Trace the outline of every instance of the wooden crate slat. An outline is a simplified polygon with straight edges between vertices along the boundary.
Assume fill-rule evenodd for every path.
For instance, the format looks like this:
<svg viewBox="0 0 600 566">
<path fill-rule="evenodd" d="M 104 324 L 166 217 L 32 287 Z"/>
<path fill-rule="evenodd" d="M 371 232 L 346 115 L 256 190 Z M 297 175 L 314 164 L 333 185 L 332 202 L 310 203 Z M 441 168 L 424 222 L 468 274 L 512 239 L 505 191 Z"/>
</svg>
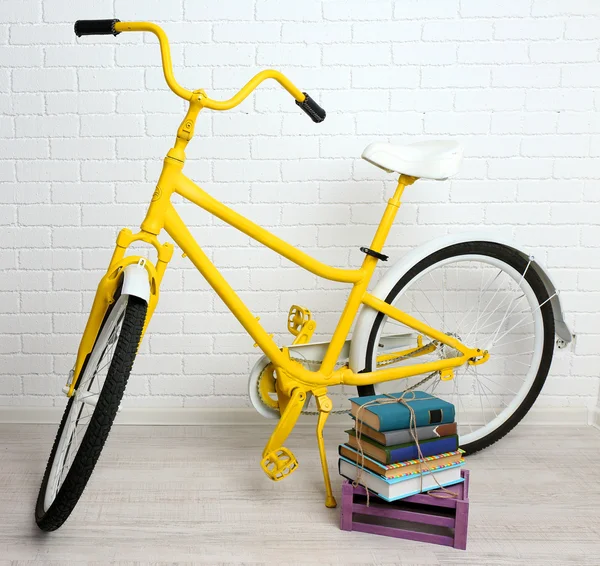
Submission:
<svg viewBox="0 0 600 566">
<path fill-rule="evenodd" d="M 353 530 L 366 533 L 398 538 L 447 546 L 454 546 L 454 541 L 453 537 L 443 535 L 439 535 L 431 533 L 426 533 L 408 530 L 392 527 L 388 527 L 363 523 L 353 523 Z"/>
<path fill-rule="evenodd" d="M 439 516 L 417 511 L 397 509 L 392 507 L 388 508 L 370 506 L 368 507 L 364 504 L 353 503 L 352 508 L 353 513 L 359 513 L 365 515 L 369 515 L 399 520 L 410 521 L 439 526 L 454 528 L 456 520 L 452 517 Z"/>
<path fill-rule="evenodd" d="M 454 498 L 433 497 L 426 494 L 418 494 L 399 500 L 428 505 L 433 505 L 441 507 L 456 508 L 456 500 L 468 499 L 468 479 L 467 481 L 469 470 L 462 470 L 465 481 L 448 487 L 447 489 L 456 493 L 458 497 Z M 366 495 L 366 489 L 360 485 L 354 488 L 356 495 Z"/>
</svg>

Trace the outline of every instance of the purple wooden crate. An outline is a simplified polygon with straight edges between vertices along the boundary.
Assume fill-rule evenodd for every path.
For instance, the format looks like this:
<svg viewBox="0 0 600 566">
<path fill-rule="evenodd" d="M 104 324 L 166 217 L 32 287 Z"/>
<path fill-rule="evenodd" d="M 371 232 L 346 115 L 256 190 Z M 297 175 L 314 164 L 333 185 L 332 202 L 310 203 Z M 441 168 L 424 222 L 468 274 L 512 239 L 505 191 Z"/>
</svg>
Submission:
<svg viewBox="0 0 600 566">
<path fill-rule="evenodd" d="M 367 493 L 362 486 L 353 487 L 351 482 L 345 480 L 342 487 L 342 501 L 340 517 L 341 530 L 356 531 L 448 546 L 464 550 L 466 549 L 469 505 L 468 493 L 469 489 L 469 470 L 460 471 L 465 482 L 448 487 L 453 491 L 458 492 L 458 498 L 438 499 L 422 493 L 389 503 L 370 492 L 370 506 L 361 501 Z M 447 529 L 448 534 L 423 531 Z M 417 527 L 413 531 L 410 527 Z M 358 515 L 365 517 L 361 519 Z"/>
</svg>

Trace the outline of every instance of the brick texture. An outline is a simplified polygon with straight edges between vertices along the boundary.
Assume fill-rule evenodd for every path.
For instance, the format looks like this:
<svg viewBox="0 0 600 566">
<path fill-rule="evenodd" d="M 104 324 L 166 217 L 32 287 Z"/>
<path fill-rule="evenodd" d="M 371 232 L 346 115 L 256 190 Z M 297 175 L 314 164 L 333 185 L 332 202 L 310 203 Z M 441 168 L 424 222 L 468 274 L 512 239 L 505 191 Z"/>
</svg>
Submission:
<svg viewBox="0 0 600 566">
<path fill-rule="evenodd" d="M 389 252 L 394 260 L 413 246 L 454 230 L 487 227 L 510 235 L 547 263 L 560 286 L 568 322 L 578 334 L 577 347 L 557 354 L 552 383 L 539 402 L 548 406 L 593 406 L 597 399 L 600 352 L 600 214 L 600 3 L 592 1 L 526 0 L 367 0 L 284 2 L 280 0 L 250 0 L 234 4 L 187 0 L 49 2 L 22 0 L 2 3 L 0 10 L 0 300 L 0 405 L 62 405 L 60 386 L 70 368 L 98 280 L 109 259 L 117 229 L 139 227 L 165 155 L 185 110 L 183 103 L 168 91 L 161 74 L 155 38 L 141 35 L 74 38 L 71 21 L 78 18 L 148 19 L 164 26 L 172 40 L 176 76 L 189 88 L 203 88 L 216 98 L 226 98 L 263 67 L 277 67 L 324 105 L 329 115 L 324 123 L 315 126 L 280 88 L 267 83 L 232 113 L 202 113 L 189 151 L 186 173 L 212 194 L 323 261 L 342 267 L 355 266 L 360 257 L 355 246 L 368 244 L 391 186 L 391 177 L 359 159 L 363 147 L 371 141 L 409 142 L 438 136 L 459 139 L 465 146 L 465 164 L 457 178 L 444 183 L 421 182 L 404 193 L 406 204 L 391 235 Z M 176 254 L 164 283 L 162 298 L 135 367 L 129 401 L 135 406 L 248 406 L 245 380 L 259 354 L 240 326 L 187 260 Z M 300 270 L 194 207 L 177 204 L 195 236 L 268 329 L 286 344 L 285 323 L 288 305 L 299 302 L 318 312 L 322 340 L 333 327 L 347 290 Z"/>
</svg>

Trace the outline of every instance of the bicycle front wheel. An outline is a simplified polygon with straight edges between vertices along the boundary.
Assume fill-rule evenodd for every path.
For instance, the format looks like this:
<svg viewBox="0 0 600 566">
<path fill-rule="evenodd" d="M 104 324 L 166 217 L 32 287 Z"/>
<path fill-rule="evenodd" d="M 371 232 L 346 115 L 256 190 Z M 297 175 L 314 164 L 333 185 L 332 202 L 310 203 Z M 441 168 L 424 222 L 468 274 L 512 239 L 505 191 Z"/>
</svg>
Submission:
<svg viewBox="0 0 600 566">
<path fill-rule="evenodd" d="M 94 346 L 80 377 L 74 394 L 68 401 L 50 456 L 39 493 L 35 513 L 36 522 L 43 531 L 52 531 L 58 529 L 70 515 L 82 494 L 99 457 L 119 407 L 140 341 L 147 310 L 147 303 L 133 296 L 121 295 L 107 313 Z"/>
<path fill-rule="evenodd" d="M 457 338 L 466 345 L 489 351 L 489 360 L 479 365 L 466 364 L 455 369 L 454 380 L 444 381 L 436 374 L 417 388 L 447 399 L 455 405 L 461 447 L 468 453 L 476 452 L 499 440 L 520 422 L 538 397 L 550 368 L 554 342 L 554 320 L 549 296 L 543 283 L 529 261 L 509 247 L 489 242 L 466 242 L 439 250 L 422 260 L 402 276 L 386 298 L 387 302 L 431 326 Z M 416 346 L 416 332 L 379 312 L 369 334 L 365 366 L 368 371 L 376 370 L 378 357 L 389 352 L 390 337 L 404 336 Z M 425 375 L 377 385 L 359 387 L 359 395 L 406 390 L 421 382 Z M 460 352 L 438 343 L 432 352 L 395 363 L 397 366 L 420 363 L 458 356 Z M 423 344 L 432 341 L 423 335 Z"/>
</svg>

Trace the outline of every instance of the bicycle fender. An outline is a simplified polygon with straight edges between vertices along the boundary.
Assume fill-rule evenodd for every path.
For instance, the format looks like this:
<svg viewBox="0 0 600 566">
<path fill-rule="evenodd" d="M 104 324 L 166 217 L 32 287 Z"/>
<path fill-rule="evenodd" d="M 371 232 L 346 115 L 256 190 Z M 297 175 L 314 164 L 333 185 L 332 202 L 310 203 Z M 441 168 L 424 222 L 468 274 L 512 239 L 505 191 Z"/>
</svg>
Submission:
<svg viewBox="0 0 600 566">
<path fill-rule="evenodd" d="M 505 245 L 521 255 L 524 259 L 532 261 L 530 267 L 534 269 L 544 284 L 547 292 L 551 299 L 555 324 L 555 331 L 558 337 L 566 343 L 572 342 L 572 334 L 564 319 L 563 311 L 558 292 L 547 269 L 533 256 L 521 249 L 513 242 L 492 231 L 474 231 L 446 235 L 426 243 L 410 251 L 401 259 L 389 267 L 371 293 L 379 299 L 384 300 L 402 276 L 419 262 L 436 251 L 452 245 L 472 241 L 490 242 Z M 366 356 L 367 344 L 371 329 L 378 313 L 375 309 L 363 305 L 359 314 L 352 337 L 350 349 L 349 366 L 355 373 L 364 369 Z"/>
<path fill-rule="evenodd" d="M 149 274 L 144 266 L 139 264 L 128 265 L 124 270 L 121 294 L 136 296 L 149 304 L 151 293 Z"/>
</svg>

